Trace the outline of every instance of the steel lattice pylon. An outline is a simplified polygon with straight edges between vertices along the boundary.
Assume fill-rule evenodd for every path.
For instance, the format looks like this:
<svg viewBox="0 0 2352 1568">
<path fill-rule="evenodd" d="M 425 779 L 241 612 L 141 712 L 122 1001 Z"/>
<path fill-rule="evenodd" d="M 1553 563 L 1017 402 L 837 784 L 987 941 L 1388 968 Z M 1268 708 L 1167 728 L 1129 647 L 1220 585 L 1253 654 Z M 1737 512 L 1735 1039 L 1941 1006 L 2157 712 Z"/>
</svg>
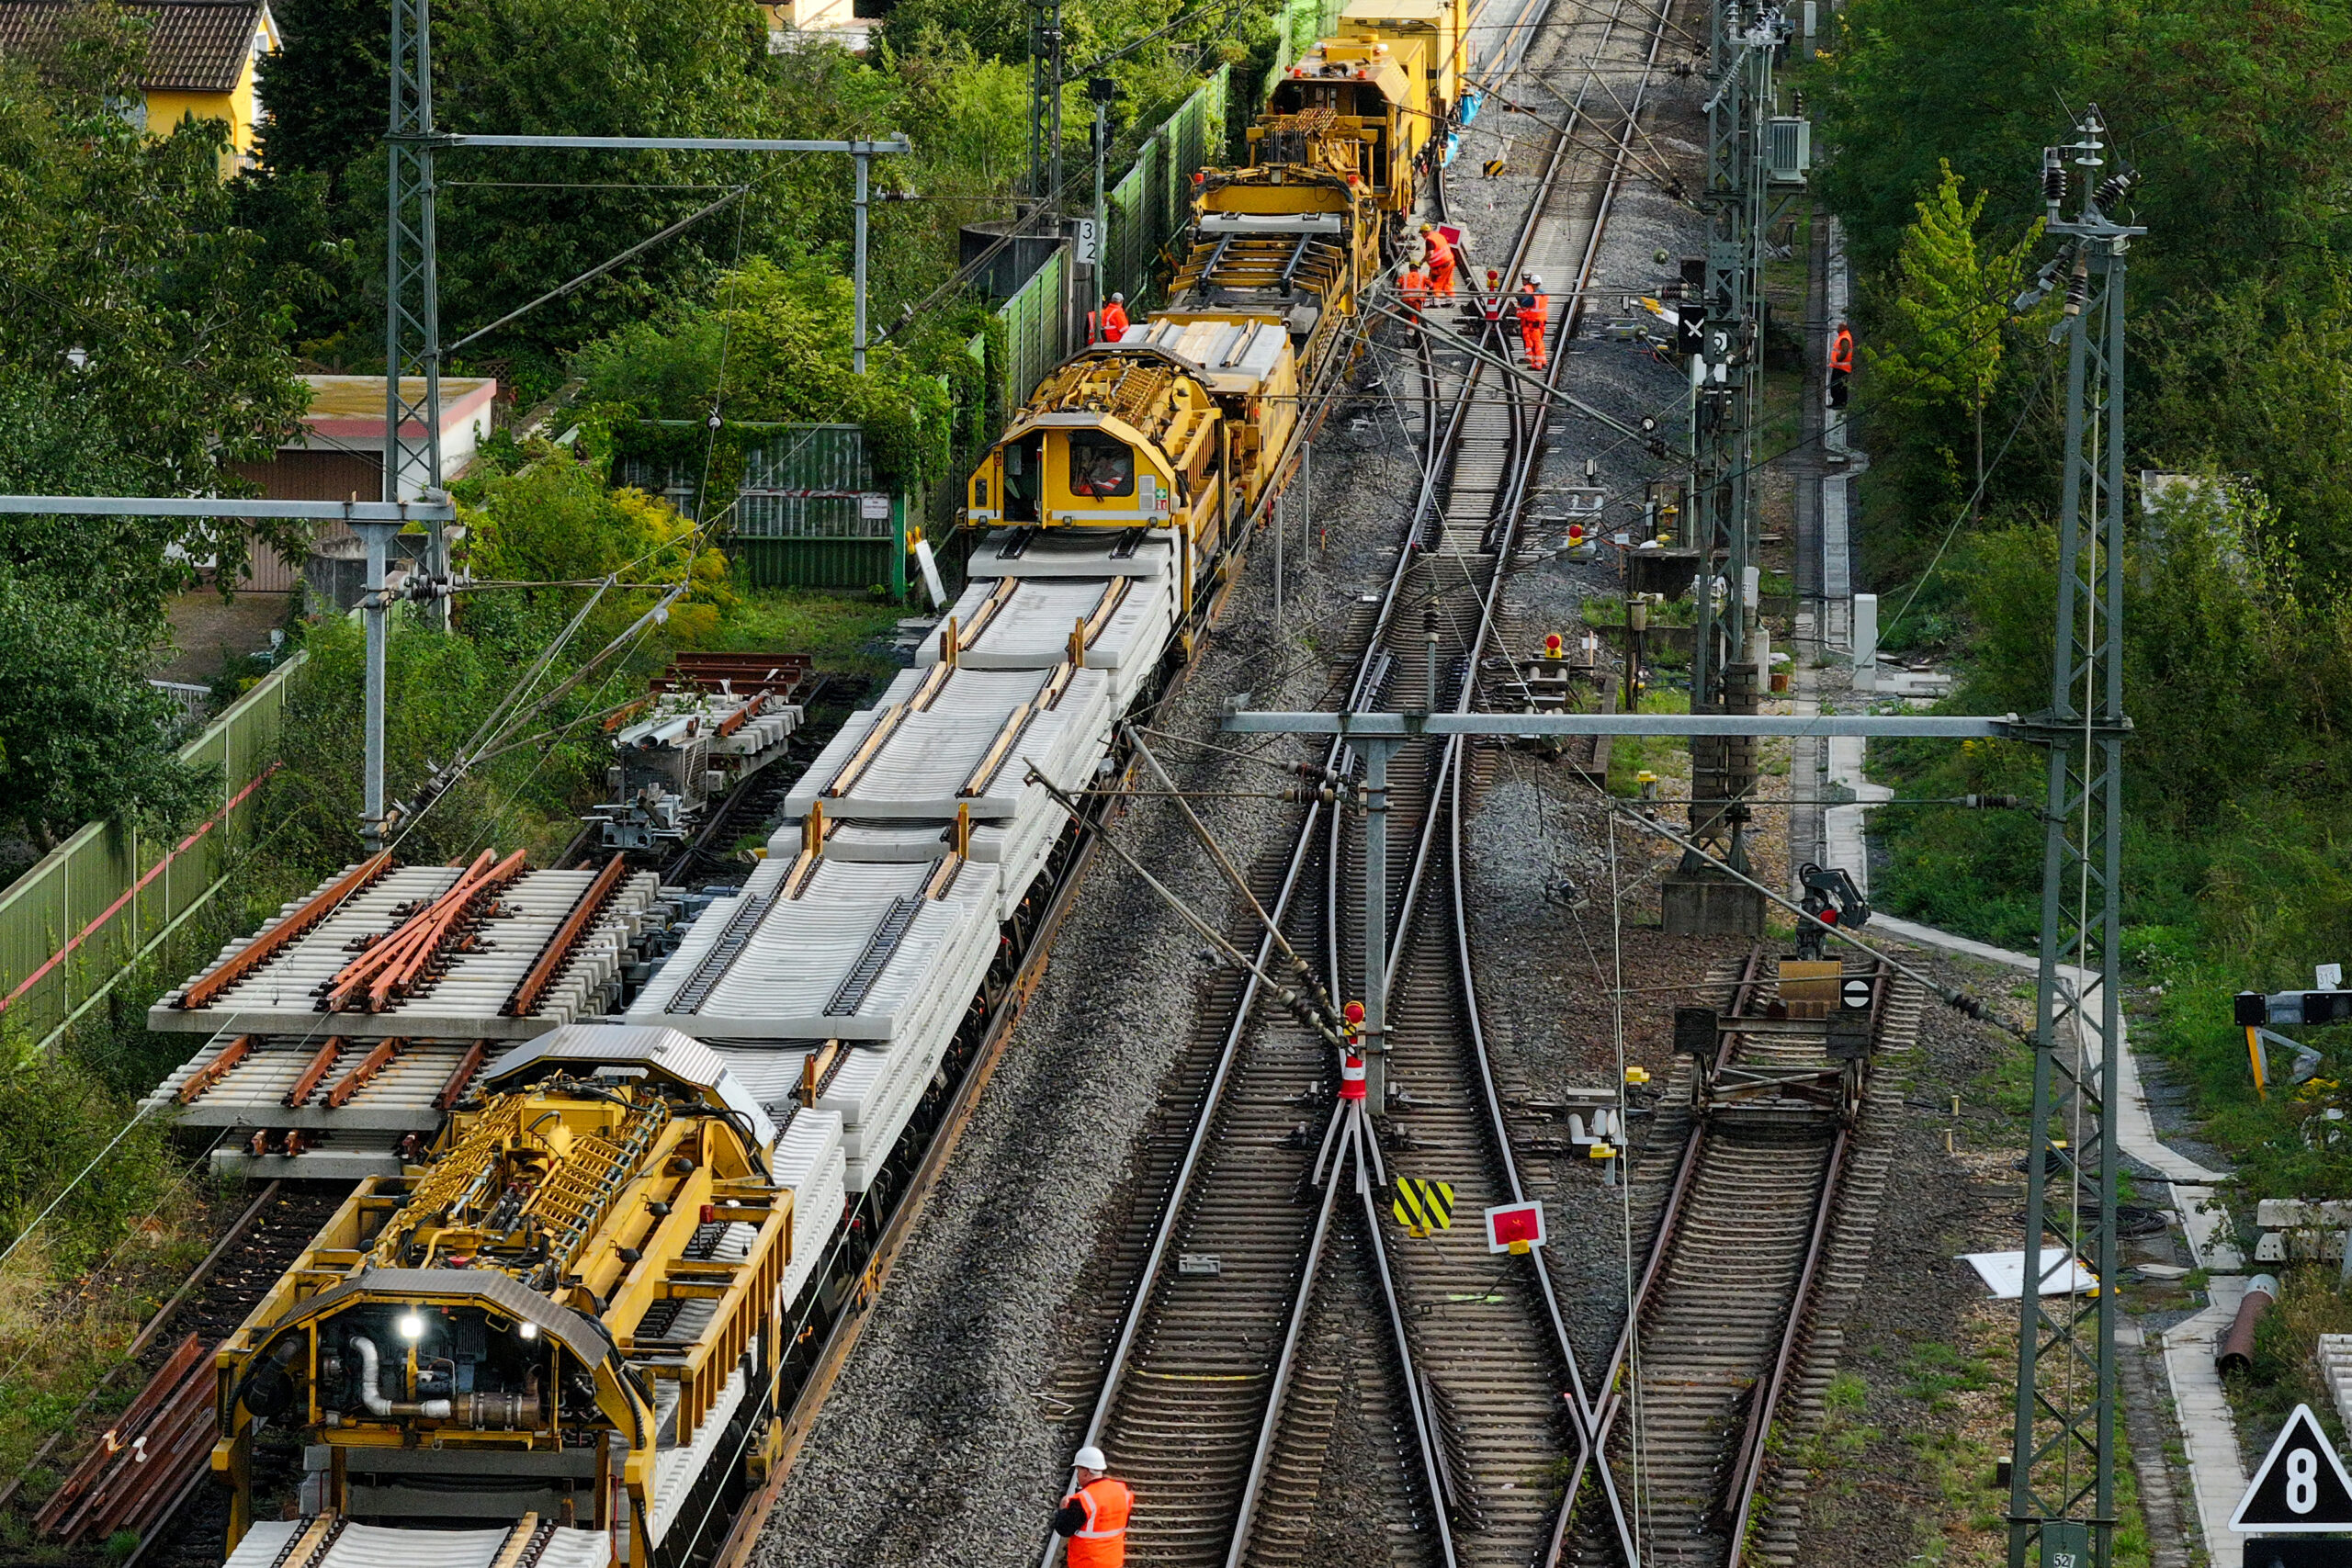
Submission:
<svg viewBox="0 0 2352 1568">
<path fill-rule="evenodd" d="M 421 489 L 441 488 L 441 434 L 430 412 L 437 409 L 441 351 L 437 296 L 430 39 L 427 0 L 392 0 L 386 300 L 387 443 L 382 497 L 392 503 Z M 422 438 L 413 445 L 399 434 L 413 423 Z M 419 382 L 414 398 L 404 395 L 403 380 Z"/>
<path fill-rule="evenodd" d="M 2125 250 L 2141 230 L 2110 220 L 2100 209 L 2120 202 L 2132 184 L 2126 174 L 2099 180 L 2104 128 L 2092 105 L 2072 146 L 2044 154 L 2050 231 L 2069 241 L 2022 305 L 2065 278 L 2066 310 L 2053 337 L 2068 344 L 2068 401 L 2051 706 L 2036 722 L 2049 756 L 2041 953 L 2009 1532 L 2011 1568 L 2026 1568 L 2038 1540 L 2044 1568 L 2108 1568 L 2113 1545 L 2115 1434 L 2116 1107 L 2109 1089 L 2118 1080 L 2120 1003 L 2118 983 L 2124 717 L 2122 671 L 2123 374 Z M 2060 1242 L 2059 1271 L 2079 1258 L 2094 1269 L 2100 1289 L 2087 1296 L 2068 1289 L 2046 1297 L 2035 1285 L 2054 1265 L 2045 1261 L 2044 1231 Z M 2074 220 L 2061 220 L 2066 152 L 2085 174 L 2082 208 Z"/>
<path fill-rule="evenodd" d="M 1698 551 L 1690 710 L 1694 713 L 1754 712 L 1758 681 L 1748 661 L 1752 638 L 1743 592 L 1756 537 L 1757 435 L 1763 384 L 1765 243 L 1773 223 L 1801 186 L 1776 190 L 1767 154 L 1767 125 L 1774 105 L 1774 58 L 1792 29 L 1778 5 L 1747 0 L 1716 0 L 1710 34 L 1709 164 L 1702 201 L 1710 220 L 1702 297 L 1691 302 L 1705 312 L 1699 351 L 1692 358 L 1689 412 L 1691 459 L 1684 541 Z M 1706 875 L 1717 860 L 1743 875 L 1749 869 L 1742 839 L 1749 809 L 1741 799 L 1755 790 L 1754 748 L 1693 739 L 1693 794 L 1735 804 L 1691 809 L 1691 840 L 1676 875 Z M 1719 574 L 1725 588 L 1719 611 L 1713 584 Z"/>
</svg>

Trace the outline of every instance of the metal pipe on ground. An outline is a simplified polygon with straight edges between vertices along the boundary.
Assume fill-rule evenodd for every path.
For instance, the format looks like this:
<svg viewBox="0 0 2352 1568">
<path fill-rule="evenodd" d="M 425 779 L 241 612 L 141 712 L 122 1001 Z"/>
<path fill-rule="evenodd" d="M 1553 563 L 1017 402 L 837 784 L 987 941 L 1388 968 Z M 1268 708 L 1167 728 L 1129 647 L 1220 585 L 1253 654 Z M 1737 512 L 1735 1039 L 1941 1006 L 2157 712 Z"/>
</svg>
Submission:
<svg viewBox="0 0 2352 1568">
<path fill-rule="evenodd" d="M 2216 1370 L 2222 1373 L 2249 1371 L 2255 1348 L 2256 1329 L 2259 1321 L 2275 1302 L 2280 1286 L 2276 1277 L 2265 1274 L 2251 1279 L 2232 1325 L 2221 1341 L 2216 1355 Z"/>
</svg>

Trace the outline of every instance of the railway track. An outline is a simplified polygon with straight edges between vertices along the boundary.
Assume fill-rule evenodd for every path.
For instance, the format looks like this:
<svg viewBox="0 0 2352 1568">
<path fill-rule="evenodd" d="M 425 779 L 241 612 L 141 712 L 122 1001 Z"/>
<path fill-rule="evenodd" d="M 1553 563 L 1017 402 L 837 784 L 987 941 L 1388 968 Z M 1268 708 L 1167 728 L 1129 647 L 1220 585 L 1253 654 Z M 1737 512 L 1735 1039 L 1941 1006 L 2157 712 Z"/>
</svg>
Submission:
<svg viewBox="0 0 2352 1568">
<path fill-rule="evenodd" d="M 232 1334 L 343 1200 L 344 1184 L 271 1182 L 239 1213 L 179 1292 L 158 1310 L 130 1348 L 123 1371 L 100 1384 L 0 1495 L 0 1506 L 19 1503 L 17 1489 L 29 1474 L 53 1464 L 62 1473 L 25 1524 L 63 1562 L 87 1561 L 174 1568 L 217 1562 L 227 1499 L 202 1485 L 212 1436 L 213 1347 Z M 92 1414 L 117 1383 L 140 1390 L 106 1427 L 116 1442 L 90 1430 Z M 109 1545 L 110 1538 L 126 1529 L 138 1539 L 127 1555 Z"/>
<path fill-rule="evenodd" d="M 1571 1495 L 1566 1559 L 1584 1568 L 1645 1563 L 1662 1568 L 1718 1568 L 1791 1560 L 1796 1519 L 1792 1498 L 1803 1476 L 1783 1472 L 1773 1443 L 1816 1420 L 1838 1342 L 1829 1309 L 1858 1290 L 1900 1115 L 1901 1069 L 1882 1065 L 1910 1051 L 1924 998 L 1919 987 L 1871 960 L 1845 971 L 1868 985 L 1867 1052 L 1860 1061 L 1833 1060 L 1826 1023 L 1794 1020 L 1759 947 L 1736 970 L 1713 976 L 1724 987 L 1721 1048 L 1712 1058 L 1679 1057 L 1636 1186 L 1658 1191 L 1648 1258 L 1607 1373 L 1599 1425 L 1610 1468 L 1630 1483 L 1637 1550 L 1630 1554 L 1592 1498 Z"/>
<path fill-rule="evenodd" d="M 1380 1502 L 1380 1524 L 1399 1561 L 1514 1563 L 1557 1555 L 1563 1520 L 1557 1475 L 1594 1470 L 1613 1499 L 1613 1478 L 1589 1463 L 1596 1422 L 1547 1275 L 1526 1258 L 1498 1270 L 1473 1226 L 1407 1241 L 1383 1215 L 1378 1195 L 1397 1170 L 1449 1182 L 1460 1213 L 1521 1196 L 1478 1012 L 1459 874 L 1464 796 L 1480 780 L 1468 748 L 1411 744 L 1391 763 L 1385 812 L 1391 841 L 1408 845 L 1409 875 L 1390 879 L 1391 1071 L 1405 1095 L 1372 1137 L 1335 1100 L 1335 1062 L 1327 1039 L 1260 994 L 1280 958 L 1274 936 L 1246 919 L 1228 933 L 1257 964 L 1219 980 L 1165 1100 L 1112 1275 L 1133 1282 L 1096 1321 L 1108 1353 L 1093 1373 L 1057 1395 L 1091 1413 L 1085 1434 L 1148 1502 L 1129 1528 L 1133 1559 L 1155 1564 L 1306 1562 L 1352 1348 L 1334 1327 L 1352 1295 L 1387 1327 L 1383 1386 L 1363 1391 L 1359 1409 L 1390 1415 L 1397 1483 Z M 1425 474 L 1402 550 L 1344 694 L 1351 709 L 1484 705 L 1480 671 L 1501 636 L 1499 596 L 1541 448 L 1545 391 L 1503 368 L 1512 357 L 1498 300 L 1455 333 L 1420 334 Z M 1643 99 L 1604 80 L 1612 71 L 1647 76 L 1664 37 L 1663 17 L 1624 1 L 1575 23 L 1562 53 L 1583 61 L 1582 80 L 1502 270 L 1572 267 L 1557 341 L 1573 336 Z M 1312 805 L 1290 850 L 1252 868 L 1250 894 L 1294 946 L 1360 995 L 1364 833 L 1347 811 Z M 1336 745 L 1321 760 L 1323 776 L 1353 782 L 1363 761 Z M 1512 55 L 1524 47 L 1525 9 L 1496 46 Z"/>
</svg>

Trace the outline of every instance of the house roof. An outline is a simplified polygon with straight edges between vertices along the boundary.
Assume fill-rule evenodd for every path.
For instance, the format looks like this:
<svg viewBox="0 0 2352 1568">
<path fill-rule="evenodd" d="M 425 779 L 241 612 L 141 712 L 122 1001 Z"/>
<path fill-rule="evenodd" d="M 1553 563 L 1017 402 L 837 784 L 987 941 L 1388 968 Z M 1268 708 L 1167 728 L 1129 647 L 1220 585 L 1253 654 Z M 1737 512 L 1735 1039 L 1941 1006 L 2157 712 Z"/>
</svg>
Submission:
<svg viewBox="0 0 2352 1568">
<path fill-rule="evenodd" d="M 148 52 L 141 81 L 141 89 L 224 93 L 234 90 L 266 10 L 266 0 L 125 0 L 120 8 L 152 23 Z M 0 0 L 0 54 L 40 56 L 58 28 L 82 0 Z"/>
</svg>

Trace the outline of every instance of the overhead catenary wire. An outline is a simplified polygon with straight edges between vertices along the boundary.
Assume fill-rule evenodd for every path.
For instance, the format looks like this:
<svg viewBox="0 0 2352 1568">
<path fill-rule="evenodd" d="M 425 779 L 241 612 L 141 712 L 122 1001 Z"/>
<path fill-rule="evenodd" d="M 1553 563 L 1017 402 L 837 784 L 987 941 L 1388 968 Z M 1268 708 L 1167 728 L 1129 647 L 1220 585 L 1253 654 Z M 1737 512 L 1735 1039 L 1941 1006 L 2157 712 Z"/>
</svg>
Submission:
<svg viewBox="0 0 2352 1568">
<path fill-rule="evenodd" d="M 1156 876 L 1102 827 L 1090 827 L 1097 843 L 1110 851 L 1201 936 L 1207 940 L 1225 961 L 1256 976 L 1278 1000 L 1296 1013 L 1304 1026 L 1312 1029 L 1334 1047 L 1343 1047 L 1347 1042 L 1313 1006 L 1317 993 L 1328 994 L 1328 987 L 1317 986 L 1304 993 L 1284 985 L 1237 948 Z M 1026 782 L 1036 784 L 1079 824 L 1089 827 L 1081 804 L 1032 767 L 1025 775 Z"/>
</svg>

